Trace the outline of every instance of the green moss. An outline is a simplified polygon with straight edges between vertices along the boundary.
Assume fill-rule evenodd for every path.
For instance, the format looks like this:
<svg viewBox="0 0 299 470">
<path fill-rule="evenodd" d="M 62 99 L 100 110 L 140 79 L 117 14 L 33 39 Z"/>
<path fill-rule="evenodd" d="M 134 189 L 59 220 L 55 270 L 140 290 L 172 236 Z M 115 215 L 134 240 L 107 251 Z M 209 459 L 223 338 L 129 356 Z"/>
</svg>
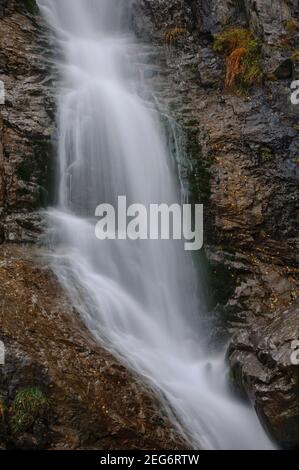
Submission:
<svg viewBox="0 0 299 470">
<path fill-rule="evenodd" d="M 284 26 L 287 32 L 292 35 L 297 33 L 299 30 L 299 23 L 296 19 L 292 18 L 284 22 Z"/>
<path fill-rule="evenodd" d="M 190 203 L 203 203 L 207 202 L 210 196 L 211 192 L 210 190 L 211 176 L 210 170 L 211 160 L 203 158 L 200 143 L 198 126 L 197 128 L 189 127 L 191 128 L 185 128 L 187 163 L 188 161 L 187 175 L 189 183 L 189 186 L 191 197 Z"/>
<path fill-rule="evenodd" d="M 37 421 L 44 419 L 48 412 L 50 407 L 50 401 L 40 389 L 33 387 L 35 388 L 28 388 L 18 391 L 13 402 L 11 407 L 12 413 L 10 423 L 12 434 L 18 435 L 30 430 Z"/>
<path fill-rule="evenodd" d="M 211 193 L 210 188 L 211 174 L 207 166 L 202 162 L 200 158 L 198 158 L 191 161 L 191 166 L 192 170 L 189 178 L 190 184 L 190 189 L 193 201 L 195 203 L 194 199 L 198 200 L 199 199 L 201 203 L 205 203 L 209 198 Z"/>
<path fill-rule="evenodd" d="M 172 45 L 176 43 L 180 38 L 186 35 L 187 31 L 187 29 L 183 27 L 174 27 L 167 29 L 164 34 L 164 42 L 168 45 Z"/>
<path fill-rule="evenodd" d="M 56 162 L 56 149 L 54 144 L 52 140 L 36 140 L 34 146 L 34 160 L 38 166 L 39 170 L 39 179 L 38 181 L 40 189 L 40 199 L 39 203 L 41 207 L 45 207 L 53 203 L 55 198 Z"/>
<path fill-rule="evenodd" d="M 243 28 L 230 28 L 215 36 L 214 48 L 215 52 L 222 54 L 226 57 L 226 73 L 225 84 L 226 88 L 230 88 L 238 94 L 243 94 L 252 86 L 260 82 L 263 74 L 261 63 L 261 45 L 259 41 L 254 38 L 252 33 L 249 29 Z"/>
<path fill-rule="evenodd" d="M 260 150 L 260 158 L 264 164 L 265 163 L 272 161 L 275 157 L 275 155 L 272 149 L 268 147 L 262 147 Z"/>
<path fill-rule="evenodd" d="M 215 36 L 214 48 L 215 52 L 229 54 L 234 50 L 241 47 L 248 47 L 248 42 L 252 40 L 252 35 L 249 29 L 242 28 L 230 28 Z"/>
<path fill-rule="evenodd" d="M 39 140 L 36 139 L 33 146 L 33 154 L 22 161 L 18 167 L 17 172 L 18 178 L 27 183 L 31 182 L 36 187 L 35 198 L 35 204 L 37 208 L 46 207 L 54 202 L 55 191 L 56 157 L 55 159 L 56 154 L 54 145 L 52 141 L 43 139 Z"/>
<path fill-rule="evenodd" d="M 34 15 L 38 13 L 38 7 L 36 3 L 36 0 L 22 0 L 26 9 L 32 14 Z"/>
<path fill-rule="evenodd" d="M 292 60 L 295 62 L 299 62 L 299 49 L 295 49 L 292 56 Z"/>
</svg>

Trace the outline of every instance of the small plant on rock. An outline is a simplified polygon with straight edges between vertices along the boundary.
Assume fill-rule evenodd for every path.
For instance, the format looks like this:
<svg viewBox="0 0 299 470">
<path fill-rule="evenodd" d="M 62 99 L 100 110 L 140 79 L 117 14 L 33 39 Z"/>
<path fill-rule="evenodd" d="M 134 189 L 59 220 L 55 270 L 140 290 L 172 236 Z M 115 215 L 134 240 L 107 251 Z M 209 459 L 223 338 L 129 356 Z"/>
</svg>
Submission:
<svg viewBox="0 0 299 470">
<path fill-rule="evenodd" d="M 2 395 L 0 393 L 0 421 L 4 422 L 5 418 L 5 414 L 6 408 L 4 399 Z"/>
<path fill-rule="evenodd" d="M 295 35 L 299 30 L 299 23 L 295 18 L 294 20 L 293 18 L 286 21 L 285 20 L 284 26 L 287 32 L 291 35 Z"/>
<path fill-rule="evenodd" d="M 295 62 L 299 62 L 299 49 L 295 49 L 292 56 L 292 60 Z"/>
<path fill-rule="evenodd" d="M 31 429 L 37 421 L 42 420 L 46 417 L 50 407 L 50 401 L 40 389 L 36 388 L 27 388 L 17 392 L 17 393 L 11 407 L 11 414 L 10 425 L 12 434 L 17 435 L 24 433 Z"/>
<path fill-rule="evenodd" d="M 242 94 L 253 85 L 260 82 L 262 77 L 261 56 L 261 45 L 253 36 L 250 30 L 243 28 L 231 28 L 219 34 L 215 37 L 214 50 L 219 53 L 224 54 L 226 58 L 226 68 L 225 87 L 228 89 L 233 90 L 238 94 Z"/>
<path fill-rule="evenodd" d="M 179 39 L 187 33 L 187 29 L 183 27 L 172 27 L 167 30 L 164 35 L 164 40 L 167 45 L 172 45 L 176 43 Z"/>
</svg>

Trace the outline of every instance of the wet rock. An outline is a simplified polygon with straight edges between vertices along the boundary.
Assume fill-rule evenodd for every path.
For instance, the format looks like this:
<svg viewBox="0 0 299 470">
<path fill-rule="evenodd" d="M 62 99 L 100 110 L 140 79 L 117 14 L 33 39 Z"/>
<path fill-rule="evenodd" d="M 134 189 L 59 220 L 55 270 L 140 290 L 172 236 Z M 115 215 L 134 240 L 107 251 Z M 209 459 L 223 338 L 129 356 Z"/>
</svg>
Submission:
<svg viewBox="0 0 299 470">
<path fill-rule="evenodd" d="M 254 322 L 245 330 L 237 331 L 230 345 L 229 356 L 232 377 L 235 384 L 242 392 L 249 395 L 253 402 L 265 425 L 280 445 L 285 448 L 294 448 L 299 446 L 299 397 L 298 393 L 299 387 L 299 354 L 296 355 L 293 341 L 298 342 L 299 334 L 299 306 L 298 302 L 287 310 L 279 311 L 268 317 L 263 318 L 258 322 Z"/>
<path fill-rule="evenodd" d="M 51 182 L 54 171 L 52 144 L 52 139 L 54 132 L 54 121 L 55 107 L 53 78 L 49 63 L 49 46 L 45 43 L 43 26 L 39 17 L 33 17 L 24 3 L 9 0 L 3 3 L 0 18 L 0 80 L 4 82 L 5 92 L 5 104 L 0 106 L 0 225 L 5 227 L 2 231 L 1 241 L 19 241 L 37 240 L 39 231 L 27 229 L 25 220 L 22 229 L 17 228 L 20 224 L 14 223 L 15 228 L 11 230 L 12 219 L 20 221 L 23 217 L 27 222 L 32 217 L 32 225 L 36 226 L 37 220 L 36 212 L 51 202 Z"/>
</svg>

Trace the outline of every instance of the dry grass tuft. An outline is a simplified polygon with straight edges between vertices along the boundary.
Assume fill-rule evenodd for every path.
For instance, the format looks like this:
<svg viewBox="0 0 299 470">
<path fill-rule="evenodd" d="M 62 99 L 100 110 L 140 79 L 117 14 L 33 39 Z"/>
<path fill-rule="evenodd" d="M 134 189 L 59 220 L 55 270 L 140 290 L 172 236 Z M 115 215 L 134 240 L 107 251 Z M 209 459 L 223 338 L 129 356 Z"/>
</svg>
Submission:
<svg viewBox="0 0 299 470">
<path fill-rule="evenodd" d="M 261 47 L 258 41 L 253 36 L 250 30 L 243 28 L 232 28 L 221 33 L 216 36 L 214 46 L 214 50 L 219 53 L 224 54 L 226 58 L 226 68 L 225 87 L 236 92 L 238 94 L 242 94 L 253 85 L 259 83 L 262 77 L 261 56 Z"/>
<path fill-rule="evenodd" d="M 167 30 L 164 35 L 164 40 L 167 45 L 172 45 L 176 43 L 179 39 L 187 33 L 187 29 L 182 27 L 174 27 Z"/>
</svg>

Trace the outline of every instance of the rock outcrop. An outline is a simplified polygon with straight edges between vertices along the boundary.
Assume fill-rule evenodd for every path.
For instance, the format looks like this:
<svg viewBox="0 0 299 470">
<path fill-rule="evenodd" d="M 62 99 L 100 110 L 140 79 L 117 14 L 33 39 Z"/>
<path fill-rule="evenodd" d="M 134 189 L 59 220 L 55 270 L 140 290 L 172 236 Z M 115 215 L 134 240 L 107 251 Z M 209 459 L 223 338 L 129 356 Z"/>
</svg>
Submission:
<svg viewBox="0 0 299 470">
<path fill-rule="evenodd" d="M 23 449 L 140 449 L 177 449 L 185 447 L 165 416 L 161 415 L 158 405 L 142 384 L 127 371 L 118 361 L 96 344 L 61 289 L 46 260 L 47 253 L 30 246 L 18 246 L 13 244 L 0 248 L 0 338 L 4 343 L 6 351 L 5 365 L 0 367 L 0 447 Z M 14 426 L 15 417 L 13 404 L 17 393 L 25 389 L 41 391 L 49 401 L 49 409 L 39 420 Z"/>
<path fill-rule="evenodd" d="M 253 401 L 270 432 L 281 446 L 288 447 L 299 446 L 299 419 L 298 366 L 291 366 L 291 338 L 298 336 L 299 321 L 298 294 L 299 290 L 298 267 L 298 204 L 299 106 L 291 103 L 291 82 L 298 78 L 299 6 L 297 1 L 245 0 L 241 1 L 165 0 L 134 0 L 132 21 L 137 35 L 143 41 L 154 45 L 156 54 L 152 56 L 152 68 L 157 71 L 148 79 L 162 108 L 180 124 L 185 134 L 188 159 L 185 170 L 191 183 L 193 201 L 204 202 L 206 214 L 206 252 L 211 289 L 211 309 L 220 330 L 233 335 L 228 356 L 232 368 L 234 383 Z M 215 38 L 231 28 L 241 28 L 252 33 L 260 48 L 260 65 L 262 70 L 261 79 L 240 94 L 224 88 L 226 59 L 214 50 Z M 275 338 L 275 349 L 271 350 L 272 338 Z"/>
<path fill-rule="evenodd" d="M 249 328 L 240 331 L 232 340 L 229 351 L 231 367 L 231 376 L 242 394 L 245 390 L 255 402 L 257 411 L 277 442 L 286 448 L 294 448 L 298 446 L 299 424 L 298 426 L 299 412 L 298 394 L 299 384 L 299 359 L 298 342 L 299 334 L 298 313 L 299 305 L 297 301 L 289 308 L 263 318 L 252 323 Z"/>
</svg>

